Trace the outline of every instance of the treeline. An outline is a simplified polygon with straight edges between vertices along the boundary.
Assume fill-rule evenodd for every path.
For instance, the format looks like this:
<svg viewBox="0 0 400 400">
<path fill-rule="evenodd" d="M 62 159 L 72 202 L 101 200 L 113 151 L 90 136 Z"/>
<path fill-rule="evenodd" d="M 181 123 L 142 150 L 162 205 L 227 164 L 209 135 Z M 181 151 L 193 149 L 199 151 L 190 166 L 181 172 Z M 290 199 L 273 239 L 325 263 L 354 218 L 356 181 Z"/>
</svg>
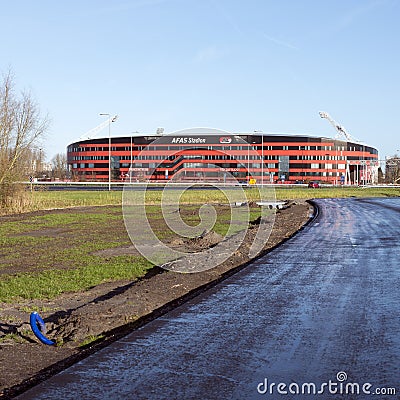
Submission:
<svg viewBox="0 0 400 400">
<path fill-rule="evenodd" d="M 29 91 L 17 91 L 14 77 L 11 71 L 10 71 L 2 77 L 0 83 L 0 209 L 9 208 L 21 209 L 27 193 L 19 183 L 32 174 L 32 171 L 37 170 L 37 164 L 42 158 L 42 152 L 40 146 L 40 140 L 45 134 L 49 126 L 49 120 L 48 116 L 42 116 L 38 105 Z"/>
</svg>

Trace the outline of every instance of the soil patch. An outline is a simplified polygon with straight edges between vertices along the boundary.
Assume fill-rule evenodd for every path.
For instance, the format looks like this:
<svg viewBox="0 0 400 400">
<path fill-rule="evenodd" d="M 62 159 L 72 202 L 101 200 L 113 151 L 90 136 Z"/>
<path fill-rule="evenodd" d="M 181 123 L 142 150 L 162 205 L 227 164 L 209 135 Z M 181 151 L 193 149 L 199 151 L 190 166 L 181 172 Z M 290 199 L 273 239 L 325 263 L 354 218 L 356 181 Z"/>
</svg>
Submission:
<svg viewBox="0 0 400 400">
<path fill-rule="evenodd" d="M 249 248 L 259 223 L 267 224 L 272 222 L 268 219 L 259 219 L 248 231 L 240 248 L 218 267 L 202 272 L 190 274 L 181 274 L 154 267 L 146 276 L 134 282 L 124 281 L 102 284 L 84 292 L 65 294 L 52 301 L 29 301 L 26 305 L 0 304 L 0 331 L 2 335 L 0 343 L 0 397 L 10 398 L 86 356 L 92 352 L 173 308 L 219 282 L 243 267 L 249 262 Z M 263 250 L 264 254 L 297 232 L 309 219 L 313 208 L 304 201 L 290 202 L 286 209 L 277 211 L 275 221 L 268 241 Z M 49 338 L 63 341 L 57 346 L 44 346 L 32 336 L 28 322 L 29 312 L 37 309 L 45 320 Z M 204 232 L 200 237 L 182 240 L 174 238 L 176 247 L 192 251 L 213 247 L 221 241 L 222 237 L 214 232 Z M 102 251 L 104 255 L 136 254 L 136 250 L 130 246 L 123 246 Z"/>
</svg>

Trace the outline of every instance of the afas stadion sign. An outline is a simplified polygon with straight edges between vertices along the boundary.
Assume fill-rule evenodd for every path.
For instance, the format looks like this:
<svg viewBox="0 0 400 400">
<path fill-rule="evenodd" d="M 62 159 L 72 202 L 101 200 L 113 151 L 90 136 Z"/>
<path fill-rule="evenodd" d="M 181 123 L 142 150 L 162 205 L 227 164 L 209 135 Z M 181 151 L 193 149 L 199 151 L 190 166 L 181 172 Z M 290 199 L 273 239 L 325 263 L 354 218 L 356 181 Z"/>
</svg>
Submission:
<svg viewBox="0 0 400 400">
<path fill-rule="evenodd" d="M 217 136 L 197 137 L 190 137 L 184 136 L 180 137 L 172 137 L 170 143 L 175 144 L 200 144 L 213 143 L 228 144 L 232 143 L 232 137 L 228 136 L 216 137 Z"/>
<path fill-rule="evenodd" d="M 173 139 L 172 137 L 171 143 L 176 144 L 202 144 L 206 143 L 206 139 L 205 138 L 183 137 L 174 137 Z"/>
</svg>

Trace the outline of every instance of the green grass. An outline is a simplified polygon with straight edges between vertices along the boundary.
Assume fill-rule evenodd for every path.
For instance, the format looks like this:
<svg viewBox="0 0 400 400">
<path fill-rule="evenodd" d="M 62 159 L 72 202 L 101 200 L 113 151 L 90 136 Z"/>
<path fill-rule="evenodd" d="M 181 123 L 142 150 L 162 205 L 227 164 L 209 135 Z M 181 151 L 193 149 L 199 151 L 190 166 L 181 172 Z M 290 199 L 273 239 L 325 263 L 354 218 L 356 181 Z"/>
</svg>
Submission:
<svg viewBox="0 0 400 400">
<path fill-rule="evenodd" d="M 0 225 L 0 302 L 12 302 L 24 299 L 47 299 L 54 298 L 65 292 L 73 292 L 85 290 L 104 282 L 129 279 L 133 280 L 145 274 L 153 265 L 139 256 L 106 256 L 97 254 L 102 250 L 132 245 L 124 225 L 121 206 L 123 197 L 122 192 L 108 192 L 79 191 L 75 192 L 34 192 L 35 209 L 81 206 L 108 206 L 89 209 L 77 208 L 61 211 L 49 211 L 44 214 L 23 214 L 4 219 Z M 272 188 L 262 189 L 261 198 L 275 198 L 283 200 L 334 197 L 373 197 L 400 196 L 400 190 L 396 188 L 359 188 L 347 187 L 312 189 L 300 187 L 277 188 L 271 193 Z M 195 226 L 200 222 L 198 213 L 199 207 L 205 203 L 217 203 L 226 204 L 240 199 L 241 189 L 227 189 L 225 193 L 218 190 L 189 190 L 184 192 L 180 198 L 181 204 L 186 204 L 182 218 L 188 225 Z M 145 193 L 147 215 L 160 240 L 171 240 L 174 235 L 163 222 L 160 203 L 162 191 L 149 191 Z M 213 230 L 223 236 L 236 233 L 247 227 L 248 215 L 240 209 L 232 221 L 230 208 L 221 206 Z M 256 201 L 260 199 L 260 194 L 257 188 L 246 188 L 244 191 L 247 201 Z M 261 215 L 261 208 L 250 208 L 250 220 L 254 220 Z M 140 203 L 143 193 L 132 193 L 132 200 Z"/>
<path fill-rule="evenodd" d="M 43 215 L 31 214 L 22 215 L 0 225 L 0 301 L 5 302 L 17 301 L 21 299 L 49 299 L 54 298 L 65 292 L 73 292 L 85 290 L 107 281 L 132 280 L 144 275 L 153 265 L 140 256 L 102 255 L 101 250 L 132 245 L 124 226 L 122 212 L 120 206 L 108 206 L 87 210 L 70 209 L 63 211 L 50 211 Z M 155 226 L 155 232 L 162 239 L 172 240 L 174 233 L 169 232 L 161 215 L 161 205 L 150 205 L 148 209 L 148 218 Z M 199 205 L 185 206 L 183 219 L 189 224 L 194 225 L 199 223 L 198 213 Z M 221 233 L 229 226 L 225 221 L 230 215 L 230 208 L 226 207 L 219 217 L 217 230 Z"/>
<path fill-rule="evenodd" d="M 27 306 L 27 305 L 21 307 L 20 306 L 20 310 L 25 312 L 28 313 L 36 312 L 41 313 L 45 313 L 56 310 L 45 306 L 41 307 L 34 305 Z"/>
<path fill-rule="evenodd" d="M 15 333 L 8 333 L 10 334 L 6 334 L 0 337 L 0 343 L 3 343 L 8 341 L 12 341 L 18 343 L 23 343 L 24 341 L 24 339 L 19 335 Z"/>
<path fill-rule="evenodd" d="M 34 210 L 50 208 L 61 208 L 81 206 L 122 205 L 123 197 L 122 192 L 94 191 L 64 191 L 60 192 L 34 192 Z M 332 187 L 317 189 L 311 189 L 303 187 L 295 188 L 276 188 L 269 187 L 261 190 L 264 197 L 271 198 L 274 191 L 277 199 L 299 199 L 339 197 L 373 197 L 400 196 L 400 188 L 378 188 L 370 187 L 366 188 L 348 187 Z M 230 202 L 221 190 L 186 190 L 181 197 L 181 203 L 191 204 L 214 203 L 225 203 Z M 161 202 L 162 191 L 147 191 L 145 195 L 147 205 L 158 204 Z M 245 188 L 244 191 L 249 201 L 259 200 L 258 190 L 254 188 Z M 143 199 L 143 192 L 127 191 L 126 194 L 131 200 L 139 202 Z M 227 188 L 226 193 L 234 198 L 242 197 L 240 190 Z"/>
<path fill-rule="evenodd" d="M 145 274 L 147 270 L 154 267 L 140 256 L 102 256 L 96 253 L 102 250 L 131 245 L 124 225 L 120 206 L 93 208 L 92 211 L 71 209 L 63 211 L 50 211 L 43 215 L 29 214 L 14 217 L 0 225 L 0 301 L 11 302 L 20 299 L 36 299 L 53 298 L 64 292 L 80 291 L 110 280 L 135 279 Z"/>
<path fill-rule="evenodd" d="M 82 291 L 107 281 L 134 280 L 146 273 L 153 265 L 139 255 L 120 255 L 101 251 L 132 245 L 124 225 L 121 206 L 108 206 L 89 209 L 70 209 L 63 211 L 49 211 L 42 215 L 28 214 L 13 218 L 0 225 L 0 302 L 9 302 L 32 299 L 52 299 L 63 293 Z M 224 236 L 228 233 L 233 234 L 248 227 L 249 217 L 245 208 L 237 208 L 234 220 L 229 206 L 219 206 L 217 220 L 213 228 L 218 233 Z M 147 216 L 155 233 L 160 239 L 168 242 L 179 236 L 170 230 L 163 219 L 160 204 L 146 206 Z M 183 221 L 192 226 L 196 226 L 200 223 L 199 212 L 200 204 L 182 205 L 181 212 Z M 257 207 L 250 210 L 250 220 L 256 219 L 262 213 Z"/>
<path fill-rule="evenodd" d="M 101 334 L 99 335 L 90 335 L 83 340 L 79 345 L 78 347 L 83 348 L 88 346 L 105 338 L 105 335 Z"/>
<path fill-rule="evenodd" d="M 25 273 L 4 277 L 0 281 L 0 301 L 7 302 L 20 299 L 49 299 L 54 298 L 65 292 L 74 292 L 88 289 L 101 283 L 109 281 L 127 279 L 135 279 L 145 274 L 153 265 L 140 257 L 126 256 L 119 256 L 105 262 L 86 265 L 79 268 L 66 270 L 47 270 L 37 273 Z"/>
<path fill-rule="evenodd" d="M 32 198 L 33 210 L 56 208 L 61 208 L 81 206 L 93 206 L 114 205 L 122 204 L 122 193 L 118 191 L 42 191 L 38 191 L 31 194 Z"/>
<path fill-rule="evenodd" d="M 133 201 L 141 202 L 143 198 L 143 192 L 132 190 L 126 191 L 124 196 L 123 191 L 46 191 L 45 190 L 27 193 L 27 197 L 24 212 L 48 209 L 87 206 L 121 205 L 126 194 Z M 366 188 L 346 187 L 332 187 L 315 190 L 302 187 L 296 188 L 291 187 L 285 188 L 275 188 L 267 186 L 261 192 L 268 193 L 266 197 L 271 197 L 275 189 L 277 199 L 296 199 L 300 198 L 305 199 L 315 197 L 347 197 L 352 196 L 363 197 L 400 196 L 400 188 L 378 188 L 370 187 Z M 181 202 L 189 204 L 193 203 L 220 202 L 230 202 L 221 190 L 186 190 L 181 197 Z M 150 190 L 145 193 L 146 204 L 157 204 L 161 201 L 162 191 L 156 191 Z M 243 192 L 237 188 L 232 188 L 226 187 L 225 190 L 229 197 L 234 201 L 234 199 L 243 200 Z M 251 201 L 259 199 L 257 189 L 251 188 L 244 188 L 245 196 Z M 2 214 L 7 213 L 7 210 L 1 209 Z"/>
<path fill-rule="evenodd" d="M 215 232 L 223 236 L 230 236 L 234 235 L 248 227 L 248 223 L 255 220 L 261 216 L 266 216 L 270 214 L 274 213 L 274 211 L 258 207 L 249 207 L 249 213 L 246 207 L 235 208 L 235 214 L 231 217 L 231 213 L 225 213 L 220 216 L 217 220 L 213 228 Z"/>
</svg>

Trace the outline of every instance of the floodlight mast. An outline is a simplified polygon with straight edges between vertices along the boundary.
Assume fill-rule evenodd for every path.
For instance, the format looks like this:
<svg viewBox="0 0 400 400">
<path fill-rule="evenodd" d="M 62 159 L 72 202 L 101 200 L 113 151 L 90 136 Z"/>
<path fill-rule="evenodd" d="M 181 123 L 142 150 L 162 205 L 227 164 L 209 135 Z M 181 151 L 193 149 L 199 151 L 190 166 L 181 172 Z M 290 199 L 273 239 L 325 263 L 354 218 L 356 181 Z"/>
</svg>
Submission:
<svg viewBox="0 0 400 400">
<path fill-rule="evenodd" d="M 98 115 L 103 116 L 108 116 L 107 122 L 108 126 L 108 162 L 108 190 L 111 191 L 111 122 L 115 122 L 117 120 L 118 116 L 119 115 L 115 115 L 113 118 L 109 113 L 101 113 Z"/>
<path fill-rule="evenodd" d="M 118 115 L 113 116 L 115 117 L 110 117 L 110 118 L 102 122 L 102 123 L 83 134 L 79 139 L 80 140 L 85 140 L 94 138 L 98 133 L 108 126 L 110 121 L 113 122 L 117 121 Z"/>
<path fill-rule="evenodd" d="M 346 130 L 345 128 L 332 119 L 330 115 L 326 112 L 320 111 L 322 112 L 319 112 L 320 117 L 328 120 L 335 129 L 337 131 L 337 135 L 338 137 L 340 136 L 344 138 L 348 141 L 352 141 L 353 142 L 355 141 L 351 136 Z"/>
</svg>

